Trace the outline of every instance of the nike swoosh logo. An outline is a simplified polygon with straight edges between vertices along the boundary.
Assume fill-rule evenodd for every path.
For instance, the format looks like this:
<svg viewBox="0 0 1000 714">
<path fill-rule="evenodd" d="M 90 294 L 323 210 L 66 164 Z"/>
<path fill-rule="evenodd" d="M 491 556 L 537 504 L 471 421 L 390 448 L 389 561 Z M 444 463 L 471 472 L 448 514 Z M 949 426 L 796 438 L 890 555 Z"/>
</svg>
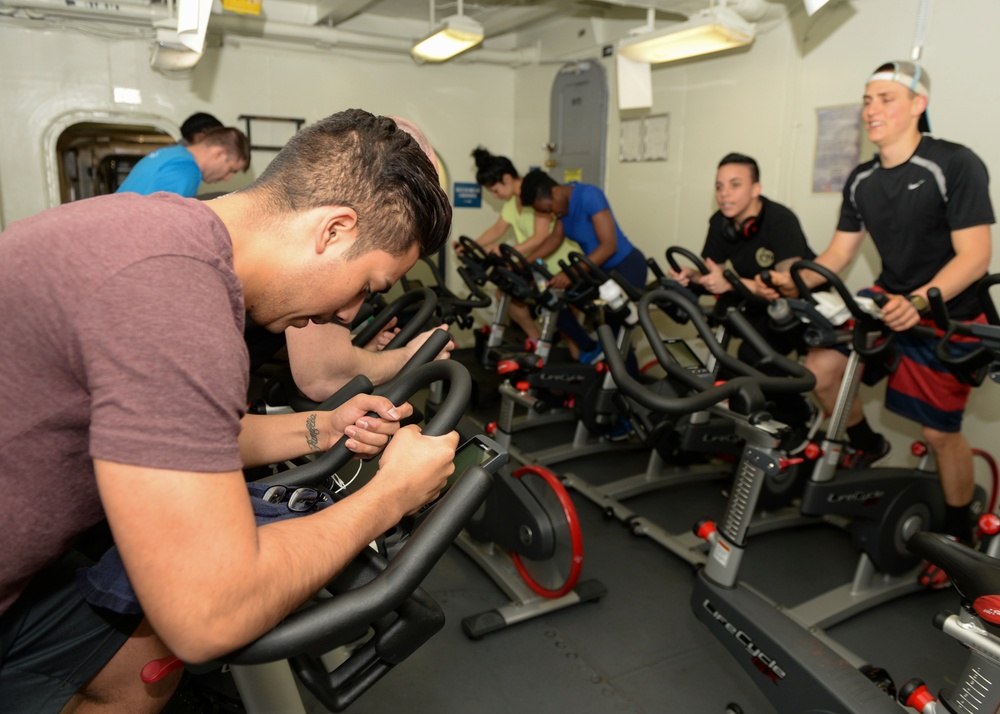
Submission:
<svg viewBox="0 0 1000 714">
<path fill-rule="evenodd" d="M 907 185 L 908 190 L 913 190 L 917 188 L 925 182 L 925 180 L 921 180 L 915 183 L 911 183 Z"/>
</svg>

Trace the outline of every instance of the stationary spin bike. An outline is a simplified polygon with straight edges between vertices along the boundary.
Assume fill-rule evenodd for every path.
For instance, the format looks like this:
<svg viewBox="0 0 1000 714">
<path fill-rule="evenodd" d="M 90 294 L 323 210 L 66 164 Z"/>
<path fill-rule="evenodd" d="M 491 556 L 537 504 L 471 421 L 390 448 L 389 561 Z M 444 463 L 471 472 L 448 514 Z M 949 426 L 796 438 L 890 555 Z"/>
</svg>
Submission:
<svg viewBox="0 0 1000 714">
<path fill-rule="evenodd" d="M 996 604 L 1000 598 L 1000 564 L 995 558 L 974 551 L 939 535 L 917 531 L 907 543 L 912 552 L 948 571 L 964 605 L 960 615 L 939 615 L 933 624 L 969 649 L 969 661 L 951 691 L 942 693 L 940 703 L 933 698 L 920 680 L 911 680 L 898 690 L 898 705 L 893 699 L 895 688 L 885 672 L 868 664 L 832 640 L 820 629 L 806 624 L 737 579 L 747 544 L 748 520 L 766 474 L 782 469 L 782 458 L 774 425 L 744 400 L 733 401 L 734 383 L 705 388 L 702 397 L 716 402 L 729 397 L 730 414 L 748 441 L 726 511 L 718 526 L 703 522 L 696 527 L 712 548 L 707 565 L 698 575 L 691 602 L 696 615 L 727 648 L 779 712 L 807 711 L 819 714 L 870 714 L 899 712 L 901 703 L 927 714 L 994 712 L 1000 710 L 1000 618 Z M 788 362 L 789 383 L 802 386 L 812 378 L 797 365 Z M 669 404 L 650 400 L 665 409 L 685 410 L 681 399 Z M 639 385 L 625 383 L 621 387 L 630 393 Z M 731 409 L 742 405 L 744 414 Z"/>
<path fill-rule="evenodd" d="M 513 468 L 505 466 L 507 449 L 471 428 L 464 419 L 460 424 L 449 421 L 462 437 L 462 444 L 478 443 L 483 450 L 504 455 L 504 463 L 495 466 L 494 489 L 454 541 L 510 598 L 509 604 L 464 618 L 461 626 L 468 637 L 476 640 L 503 628 L 574 605 L 599 600 L 608 592 L 599 580 L 580 580 L 583 564 L 583 541 L 581 528 L 573 502 L 558 479 L 548 470 L 536 465 Z M 463 391 L 469 373 L 454 360 L 431 362 L 451 337 L 445 330 L 435 330 L 392 381 L 373 389 L 366 377 L 355 378 L 317 409 L 331 409 L 358 393 L 369 392 L 386 397 L 398 405 L 410 394 L 410 373 L 423 374 L 428 370 L 458 370 L 466 375 L 458 384 Z M 255 482 L 267 485 L 332 487 L 330 479 L 350 455 L 340 443 L 325 454 L 290 471 L 281 471 Z M 420 516 L 408 519 L 378 540 L 379 551 L 390 558 L 404 545 L 406 538 L 419 524 Z M 445 396 L 433 410 L 432 424 L 438 424 L 438 411 L 452 402 L 455 380 L 439 379 L 424 383 L 432 391 Z M 447 381 L 448 390 L 435 389 Z"/>
<path fill-rule="evenodd" d="M 663 450 L 676 439 L 691 454 L 739 457 L 743 444 L 730 419 L 705 410 L 678 415 L 649 409 L 640 401 L 619 392 L 623 409 L 651 449 L 650 465 L 645 473 L 626 477 L 597 487 L 572 474 L 564 474 L 564 482 L 604 508 L 607 515 L 619 519 L 636 535 L 648 537 L 695 567 L 704 565 L 707 549 L 704 542 L 689 532 L 672 533 L 651 519 L 632 510 L 624 501 L 652 490 L 693 481 L 732 476 L 732 464 L 720 460 L 684 463 Z M 726 352 L 731 316 L 742 312 L 716 310 L 710 315 L 698 304 L 696 295 L 664 277 L 661 284 L 678 286 L 647 292 L 638 299 L 638 319 L 659 363 L 667 373 L 666 379 L 642 384 L 647 391 L 667 397 L 675 397 L 696 392 L 715 381 L 718 366 L 731 375 L 761 376 L 757 369 Z M 796 458 L 786 458 L 786 468 L 766 478 L 750 532 L 757 534 L 814 523 L 816 519 L 803 516 L 796 501 Z M 709 350 L 711 368 L 686 347 L 686 342 L 662 336 L 653 319 L 653 307 L 682 325 L 690 322 L 688 315 L 697 313 L 702 319 L 694 321 L 694 328 Z M 708 270 L 697 256 L 678 248 L 666 251 L 673 270 L 679 270 L 674 253 L 680 253 L 704 272 Z M 612 368 L 612 377 L 616 382 L 620 376 Z M 686 354 L 678 352 L 678 348 L 686 348 Z"/>
<path fill-rule="evenodd" d="M 544 362 L 531 359 L 507 359 L 497 366 L 508 380 L 500 387 L 501 405 L 497 421 L 488 426 L 488 432 L 520 462 L 548 465 L 618 449 L 637 448 L 634 441 L 613 442 L 603 438 L 616 426 L 620 415 L 614 401 L 615 387 L 603 364 L 589 365 L 576 362 Z M 549 288 L 539 299 L 552 318 L 551 325 L 554 332 L 556 311 L 565 303 L 598 316 L 613 311 L 623 316 L 616 340 L 616 349 L 628 353 L 634 329 L 634 319 L 623 317 L 629 313 L 629 302 L 614 280 L 582 254 L 572 252 L 566 272 L 575 282 L 560 295 Z M 525 450 L 514 443 L 514 435 L 527 429 L 576 421 L 573 441 L 536 451 Z M 622 301 L 612 304 L 600 299 L 602 287 L 606 291 L 613 290 Z M 520 257 L 521 271 L 531 267 Z"/>
<path fill-rule="evenodd" d="M 499 362 L 513 355 L 530 352 L 543 364 L 548 360 L 553 347 L 552 343 L 555 336 L 555 311 L 558 307 L 558 296 L 545 287 L 545 282 L 552 277 L 542 263 L 529 263 L 512 245 L 500 244 L 499 255 L 488 254 L 474 241 L 466 236 L 460 236 L 458 242 L 462 249 L 459 259 L 468 276 L 479 288 L 491 282 L 499 291 L 499 299 L 491 324 L 476 333 L 476 352 L 478 361 L 487 369 L 494 369 Z M 506 341 L 510 306 L 515 299 L 529 306 L 535 318 L 542 318 L 541 336 L 535 346 L 529 350 L 526 344 L 514 344 Z M 559 358 L 566 354 L 565 350 L 559 349 Z"/>
<path fill-rule="evenodd" d="M 312 600 L 255 641 L 215 661 L 185 667 L 190 673 L 209 673 L 227 664 L 247 714 L 306 714 L 296 679 L 329 711 L 341 712 L 444 626 L 444 612 L 419 586 L 490 492 L 495 468 L 503 462 L 492 458 L 487 462 L 474 458 L 444 497 L 424 513 L 420 523 L 406 538 L 391 560 L 367 547 Z M 396 380 L 385 395 L 397 404 L 436 380 L 449 380 L 448 398 L 423 432 L 435 436 L 450 431 L 465 411 L 472 383 L 465 368 L 449 361 L 437 361 L 412 370 Z M 304 466 L 265 479 L 260 483 L 292 487 L 320 485 L 353 457 L 344 438 L 318 459 Z M 151 683 L 184 664 L 173 657 L 148 663 L 140 676 Z M 346 659 L 336 649 L 350 644 Z"/>
<path fill-rule="evenodd" d="M 827 628 L 879 604 L 923 588 L 918 582 L 920 559 L 906 548 L 906 540 L 918 530 L 940 531 L 944 525 L 945 509 L 943 495 L 932 457 L 925 447 L 914 452 L 921 458 L 916 468 L 896 467 L 841 468 L 848 415 L 860 384 L 862 360 L 892 362 L 895 335 L 883 328 L 876 305 L 864 304 L 854 297 L 835 273 L 812 261 L 802 260 L 792 266 L 791 275 L 799 289 L 800 298 L 785 300 L 790 311 L 808 323 L 804 338 L 811 347 L 831 347 L 842 344 L 851 346 L 846 369 L 825 436 L 818 448 L 806 449 L 816 459 L 808 481 L 804 484 L 800 508 L 805 515 L 846 518 L 854 545 L 861 551 L 852 581 L 791 608 L 795 617 L 811 625 Z M 851 318 L 839 326 L 821 312 L 823 304 L 832 304 L 832 297 L 821 301 L 807 287 L 801 273 L 808 270 L 820 274 L 843 303 L 843 311 Z M 986 511 L 986 493 L 977 485 L 971 508 L 975 516 Z M 933 338 L 933 329 L 916 327 L 924 331 Z"/>
<path fill-rule="evenodd" d="M 511 601 L 506 605 L 467 617 L 462 620 L 463 631 L 469 638 L 477 640 L 500 629 L 574 605 L 601 599 L 608 591 L 602 583 L 593 579 L 580 581 L 584 553 L 581 527 L 573 502 L 558 478 L 540 465 L 522 465 L 515 467 L 507 466 L 498 473 L 493 491 L 456 540 L 456 545 L 489 575 Z M 499 451 L 504 447 L 491 441 Z"/>
<path fill-rule="evenodd" d="M 819 629 L 808 627 L 737 578 L 747 546 L 750 521 L 766 478 L 788 467 L 784 454 L 777 449 L 786 428 L 763 411 L 765 390 L 804 393 L 813 387 L 816 379 L 802 366 L 774 352 L 737 311 L 728 318 L 731 326 L 742 338 L 752 340 L 759 353 L 786 373 L 787 377 L 743 376 L 715 384 L 704 383 L 699 390 L 681 397 L 666 397 L 652 393 L 628 375 L 616 354 L 608 357 L 623 392 L 650 408 L 677 415 L 703 409 L 730 418 L 746 443 L 724 513 L 718 523 L 701 522 L 695 531 L 709 542 L 711 549 L 704 568 L 698 571 L 691 602 L 696 616 L 722 642 L 779 712 L 812 712 L 818 714 L 899 714 L 899 706 L 861 671 L 865 662 L 837 645 Z M 702 315 L 694 313 L 689 317 L 709 331 Z M 662 300 L 671 301 L 670 291 L 663 291 Z"/>
</svg>

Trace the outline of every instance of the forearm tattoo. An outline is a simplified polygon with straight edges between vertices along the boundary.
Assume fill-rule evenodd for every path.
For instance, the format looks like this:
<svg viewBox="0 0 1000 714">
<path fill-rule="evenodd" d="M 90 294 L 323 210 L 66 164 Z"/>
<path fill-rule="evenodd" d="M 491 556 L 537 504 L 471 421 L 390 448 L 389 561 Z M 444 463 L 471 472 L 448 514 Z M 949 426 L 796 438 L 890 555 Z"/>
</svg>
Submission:
<svg viewBox="0 0 1000 714">
<path fill-rule="evenodd" d="M 308 433 L 308 435 L 306 439 L 307 445 L 311 451 L 320 451 L 319 442 L 319 431 L 316 425 L 317 419 L 317 413 L 311 413 L 306 420 L 306 426 Z"/>
</svg>

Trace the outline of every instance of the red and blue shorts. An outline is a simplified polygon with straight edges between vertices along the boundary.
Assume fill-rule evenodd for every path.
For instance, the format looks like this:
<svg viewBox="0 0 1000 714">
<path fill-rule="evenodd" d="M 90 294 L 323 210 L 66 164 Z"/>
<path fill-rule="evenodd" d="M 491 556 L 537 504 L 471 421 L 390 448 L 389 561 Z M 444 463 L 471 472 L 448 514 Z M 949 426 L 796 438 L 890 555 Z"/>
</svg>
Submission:
<svg viewBox="0 0 1000 714">
<path fill-rule="evenodd" d="M 918 337 L 907 333 L 895 334 L 895 350 L 900 359 L 894 370 L 890 372 L 883 367 L 869 365 L 865 367 L 863 382 L 871 386 L 888 376 L 885 403 L 889 410 L 915 422 L 942 432 L 955 433 L 960 431 L 965 408 L 972 387 L 959 380 L 935 354 L 936 347 L 943 335 L 931 320 L 921 320 L 921 324 L 935 330 L 935 338 Z M 953 357 L 961 357 L 980 346 L 977 338 L 953 335 L 948 346 Z M 985 315 L 980 315 L 971 322 L 986 323 Z"/>
</svg>

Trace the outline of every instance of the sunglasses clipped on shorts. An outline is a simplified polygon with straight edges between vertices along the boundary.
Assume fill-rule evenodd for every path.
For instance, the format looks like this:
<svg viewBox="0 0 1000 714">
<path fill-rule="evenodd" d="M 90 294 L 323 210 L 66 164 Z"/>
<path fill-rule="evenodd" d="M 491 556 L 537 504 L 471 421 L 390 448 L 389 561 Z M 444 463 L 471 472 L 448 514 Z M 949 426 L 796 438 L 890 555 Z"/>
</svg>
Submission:
<svg viewBox="0 0 1000 714">
<path fill-rule="evenodd" d="M 310 510 L 320 503 L 331 503 L 333 499 L 329 494 L 314 488 L 304 487 L 292 489 L 282 485 L 275 485 L 267 489 L 261 498 L 265 501 L 274 504 L 286 501 L 290 511 L 297 512 L 305 512 Z"/>
</svg>

